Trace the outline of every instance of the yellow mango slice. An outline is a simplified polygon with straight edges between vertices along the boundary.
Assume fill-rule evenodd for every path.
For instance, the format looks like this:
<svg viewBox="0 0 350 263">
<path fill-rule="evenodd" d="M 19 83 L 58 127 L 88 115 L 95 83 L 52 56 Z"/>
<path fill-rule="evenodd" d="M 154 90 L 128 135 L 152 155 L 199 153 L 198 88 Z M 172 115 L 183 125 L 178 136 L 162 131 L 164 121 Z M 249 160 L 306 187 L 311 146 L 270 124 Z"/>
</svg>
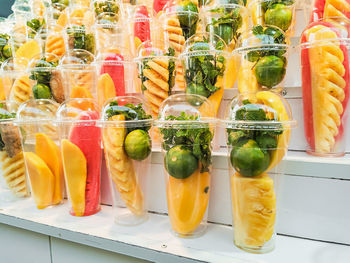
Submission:
<svg viewBox="0 0 350 263">
<path fill-rule="evenodd" d="M 60 15 L 56 22 L 56 24 L 61 26 L 64 27 L 65 27 L 68 22 L 68 18 L 66 13 L 64 10 Z"/>
<path fill-rule="evenodd" d="M 87 165 L 85 156 L 78 146 L 72 143 L 68 140 L 64 139 L 61 143 L 61 146 L 63 161 L 64 172 L 69 196 L 72 206 L 74 212 L 76 216 L 83 216 L 85 209 L 85 193 L 87 173 Z"/>
<path fill-rule="evenodd" d="M 57 204 L 61 202 L 63 198 L 63 169 L 60 151 L 58 147 L 54 141 L 49 137 L 45 134 L 41 133 L 36 133 L 36 142 L 35 149 L 36 153 L 47 165 L 50 169 L 54 176 L 54 187 L 53 204 Z"/>
<path fill-rule="evenodd" d="M 98 80 L 98 87 L 97 85 L 98 93 L 98 104 L 101 106 L 109 99 L 117 96 L 114 83 L 113 80 L 108 73 L 104 73 L 106 74 L 101 75 Z"/>
<path fill-rule="evenodd" d="M 256 93 L 256 98 L 260 101 L 265 105 L 274 109 L 277 113 L 279 121 L 289 121 L 289 115 L 285 107 L 285 106 L 281 100 L 279 95 L 273 92 L 267 91 L 261 91 Z M 291 131 L 288 126 L 278 138 L 277 150 L 271 152 L 271 159 L 270 164 L 267 170 L 268 171 L 275 167 L 283 158 L 288 147 L 290 139 Z"/>
<path fill-rule="evenodd" d="M 20 46 L 16 52 L 15 53 L 15 57 L 18 58 L 25 58 L 29 60 L 31 60 L 33 57 L 41 52 L 40 46 L 36 40 L 29 40 L 29 41 Z M 17 60 L 15 60 L 15 64 Z M 28 65 L 23 65 L 26 66 Z"/>
<path fill-rule="evenodd" d="M 52 201 L 54 190 L 54 176 L 49 168 L 43 160 L 36 154 L 32 152 L 25 152 L 24 155 L 26 163 L 28 175 L 31 183 L 32 191 L 34 198 L 36 204 L 38 209 L 43 209 L 48 206 L 52 205 Z"/>
<path fill-rule="evenodd" d="M 199 169 L 186 179 L 178 179 L 170 176 L 167 185 L 167 191 L 168 211 L 172 227 L 176 232 L 184 235 L 193 233 L 197 228 L 201 222 L 206 211 L 208 204 L 209 198 L 210 176 L 209 172 L 201 173 Z"/>
<path fill-rule="evenodd" d="M 0 100 L 5 100 L 6 98 L 5 92 L 5 88 L 3 82 L 3 78 L 0 78 Z"/>
</svg>

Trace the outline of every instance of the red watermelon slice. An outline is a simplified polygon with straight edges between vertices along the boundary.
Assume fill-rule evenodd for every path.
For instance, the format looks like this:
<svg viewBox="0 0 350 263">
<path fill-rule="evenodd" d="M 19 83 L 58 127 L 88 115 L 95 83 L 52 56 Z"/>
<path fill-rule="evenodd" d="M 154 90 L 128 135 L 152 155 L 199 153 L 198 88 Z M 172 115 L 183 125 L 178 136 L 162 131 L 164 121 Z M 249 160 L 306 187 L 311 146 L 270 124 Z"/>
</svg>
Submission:
<svg viewBox="0 0 350 263">
<path fill-rule="evenodd" d="M 88 216 L 97 213 L 100 209 L 100 189 L 101 167 L 102 160 L 101 159 L 101 132 L 100 128 L 95 126 L 95 122 L 89 122 L 92 120 L 99 120 L 99 113 L 96 111 L 87 111 L 80 114 L 78 118 L 80 120 L 85 120 L 88 122 L 80 122 L 79 125 L 75 126 L 71 129 L 70 136 L 69 140 L 73 143 L 79 147 L 84 154 L 87 162 L 87 177 L 85 195 L 85 209 L 84 216 Z"/>
</svg>

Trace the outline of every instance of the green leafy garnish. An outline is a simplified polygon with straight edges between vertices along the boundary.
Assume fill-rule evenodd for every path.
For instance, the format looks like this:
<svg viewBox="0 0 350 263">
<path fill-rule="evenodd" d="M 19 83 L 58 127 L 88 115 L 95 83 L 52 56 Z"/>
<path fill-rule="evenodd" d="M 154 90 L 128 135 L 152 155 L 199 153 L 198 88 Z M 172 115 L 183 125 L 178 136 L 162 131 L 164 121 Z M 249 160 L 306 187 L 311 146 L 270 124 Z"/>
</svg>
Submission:
<svg viewBox="0 0 350 263">
<path fill-rule="evenodd" d="M 95 52 L 95 38 L 93 34 L 91 33 L 86 33 L 86 29 L 84 25 L 80 26 L 76 26 L 68 27 L 67 30 L 68 35 L 69 39 L 68 41 L 69 45 L 72 49 L 83 49 L 88 51 L 92 53 L 93 55 Z"/>
<path fill-rule="evenodd" d="M 182 30 L 184 38 L 186 40 L 196 33 L 197 25 L 197 24 L 199 20 L 199 12 L 197 6 L 191 1 L 186 0 L 188 1 L 182 1 L 177 7 L 177 13 L 178 11 L 177 17 L 180 23 L 180 26 Z"/>
<path fill-rule="evenodd" d="M 153 116 L 147 114 L 143 108 L 141 103 L 137 105 L 132 104 L 128 103 L 122 106 L 119 106 L 119 103 L 116 101 L 109 103 L 109 107 L 106 111 L 107 117 L 108 119 L 115 115 L 120 115 L 120 114 L 124 115 L 125 119 L 125 121 L 136 120 L 145 120 L 153 118 L 151 117 Z M 150 124 L 148 124 L 141 127 L 127 127 L 127 133 L 129 133 L 134 130 L 138 129 L 143 130 L 147 132 L 150 128 Z"/>
<path fill-rule="evenodd" d="M 212 162 L 211 153 L 211 147 L 210 145 L 213 138 L 213 135 L 209 128 L 209 124 L 202 124 L 201 128 L 192 128 L 192 129 L 188 127 L 184 128 L 161 128 L 160 132 L 163 136 L 163 143 L 162 147 L 167 151 L 175 145 L 181 145 L 186 147 L 191 150 L 194 156 L 198 159 L 201 164 L 201 173 L 209 171 L 209 168 Z M 166 120 L 173 121 L 195 121 L 200 119 L 196 116 L 190 115 L 186 115 L 185 112 L 181 112 L 181 115 L 177 117 L 171 115 L 166 118 Z"/>
<path fill-rule="evenodd" d="M 29 36 L 30 38 L 34 38 L 35 34 L 45 25 L 45 21 L 44 18 L 41 22 L 39 19 L 33 19 L 29 21 L 26 22 L 28 23 L 26 23 L 28 27 L 32 29 L 35 32 L 31 32 Z"/>
<path fill-rule="evenodd" d="M 295 1 L 293 0 L 273 0 L 269 1 L 265 1 L 261 3 L 261 6 L 264 12 L 267 12 L 265 11 L 274 7 L 274 5 L 278 4 L 282 4 L 288 6 L 294 4 Z"/>
<path fill-rule="evenodd" d="M 35 80 L 36 80 L 38 84 L 43 84 L 49 86 L 50 86 L 51 75 L 52 73 L 50 69 L 41 71 L 39 70 L 35 71 L 35 68 L 54 68 L 57 66 L 57 62 L 52 62 L 46 61 L 46 58 L 42 58 L 35 66 L 31 73 L 30 78 L 30 79 Z"/>
<path fill-rule="evenodd" d="M 106 1 L 104 2 L 95 2 L 94 4 L 95 12 L 96 16 L 100 15 L 100 14 L 105 12 L 118 14 L 119 12 L 119 7 L 116 2 Z"/>
</svg>

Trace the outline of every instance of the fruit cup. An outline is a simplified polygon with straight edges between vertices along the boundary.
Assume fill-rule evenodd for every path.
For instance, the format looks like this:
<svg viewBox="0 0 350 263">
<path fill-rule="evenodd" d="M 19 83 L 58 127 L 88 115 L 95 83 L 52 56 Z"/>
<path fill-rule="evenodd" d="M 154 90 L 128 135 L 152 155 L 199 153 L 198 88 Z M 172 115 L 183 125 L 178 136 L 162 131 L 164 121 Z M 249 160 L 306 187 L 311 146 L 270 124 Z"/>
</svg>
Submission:
<svg viewBox="0 0 350 263">
<path fill-rule="evenodd" d="M 222 122 L 226 130 L 228 150 L 229 176 L 231 184 L 231 190 L 234 236 L 234 244 L 245 251 L 255 253 L 265 253 L 274 249 L 276 210 L 276 192 L 277 184 L 276 179 L 284 173 L 280 163 L 286 153 L 290 138 L 291 129 L 295 126 L 289 106 L 283 97 L 276 93 L 269 91 L 260 91 L 255 93 L 241 94 L 234 98 L 227 109 L 225 118 Z"/>
<path fill-rule="evenodd" d="M 57 68 L 59 59 L 56 55 L 48 53 L 43 53 L 45 54 L 40 54 L 32 59 L 29 64 L 29 81 L 31 89 L 34 99 L 54 99 L 56 102 L 61 103 L 65 100 L 63 82 L 60 70 Z"/>
<path fill-rule="evenodd" d="M 1 76 L 4 93 L 6 99 L 10 101 L 14 101 L 20 104 L 32 98 L 32 93 L 30 83 L 29 75 L 26 70 L 29 62 L 28 59 L 22 58 L 8 58 L 1 66 Z"/>
<path fill-rule="evenodd" d="M 30 194 L 26 174 L 19 129 L 13 124 L 16 116 L 16 112 L 18 108 L 18 103 L 7 101 L 0 101 L 0 132 L 1 136 L 0 145 L 0 163 L 1 167 L 0 186 L 0 202 L 8 202 L 18 198 L 28 197 Z"/>
<path fill-rule="evenodd" d="M 179 94 L 171 96 L 163 102 L 159 112 L 158 118 L 155 122 L 155 126 L 159 128 L 161 137 L 166 189 L 167 197 L 168 213 L 173 233 L 179 237 L 187 238 L 198 237 L 206 231 L 207 211 L 209 200 L 212 163 L 212 151 L 211 142 L 213 138 L 216 121 L 213 108 L 209 100 L 202 96 L 189 94 Z"/>
<path fill-rule="evenodd" d="M 43 209 L 49 206 L 61 204 L 63 198 L 64 186 L 63 169 L 60 150 L 58 146 L 58 134 L 56 126 L 54 125 L 55 115 L 59 105 L 55 101 L 44 99 L 30 100 L 21 104 L 17 112 L 17 118 L 16 123 L 19 127 L 27 172 L 31 187 L 31 192 L 38 209 Z"/>
<path fill-rule="evenodd" d="M 215 34 L 224 40 L 227 46 L 228 51 L 232 51 L 235 47 L 237 41 L 240 34 L 248 29 L 248 18 L 249 20 L 248 9 L 244 5 L 243 1 L 236 1 L 240 4 L 217 4 L 211 5 L 204 7 L 204 12 L 203 16 L 204 20 L 204 28 L 211 34 Z"/>
<path fill-rule="evenodd" d="M 96 51 L 96 45 L 95 34 L 90 27 L 85 27 L 87 26 L 83 25 L 69 24 L 71 25 L 67 25 L 66 31 L 67 35 L 67 48 L 68 52 L 75 49 L 80 49 L 85 50 L 89 52 L 94 55 Z"/>
<path fill-rule="evenodd" d="M 99 108 L 94 100 L 85 98 L 70 99 L 64 102 L 57 111 L 57 120 L 59 131 L 60 142 L 64 174 L 70 206 L 70 214 L 74 216 L 87 216 L 92 215 L 100 211 L 100 187 L 101 175 L 102 153 L 102 143 L 101 128 L 97 126 L 97 122 L 100 118 Z"/>
<path fill-rule="evenodd" d="M 92 25 L 93 27 L 94 21 L 94 14 L 93 9 L 92 9 L 88 6 L 83 6 L 79 4 L 73 5 L 75 4 L 70 4 L 68 8 L 65 9 L 66 18 L 66 22 L 79 26 L 83 26 L 87 28 L 91 28 Z"/>
<path fill-rule="evenodd" d="M 287 37 L 291 37 L 294 35 L 295 15 L 295 9 L 296 1 L 294 0 L 279 1 L 271 0 L 256 0 L 252 1 L 248 4 L 248 8 L 251 13 L 252 23 L 254 25 L 270 25 L 275 26 L 281 29 L 286 33 Z"/>
<path fill-rule="evenodd" d="M 349 21 L 341 18 L 333 19 L 324 19 L 310 24 L 303 32 L 299 48 L 301 55 L 301 65 L 303 100 L 304 122 L 304 131 L 307 143 L 307 152 L 312 155 L 330 157 L 343 156 L 345 152 L 347 128 L 348 106 L 350 91 L 350 79 L 349 56 L 350 43 L 349 38 Z"/>
<path fill-rule="evenodd" d="M 66 54 L 60 61 L 60 68 L 63 80 L 63 84 L 65 93 L 65 98 L 97 98 L 97 77 L 96 66 L 94 62 L 95 58 L 91 53 L 85 50 L 73 50 Z"/>
<path fill-rule="evenodd" d="M 258 25 L 253 27 L 248 31 L 242 34 L 238 42 L 239 48 L 235 50 L 241 55 L 241 66 L 238 73 L 237 85 L 240 93 L 249 93 L 261 90 L 268 90 L 273 89 L 277 91 L 281 91 L 284 88 L 283 83 L 286 71 L 288 59 L 288 51 L 289 47 L 286 43 L 283 31 L 276 27 L 272 26 L 262 26 Z"/>
<path fill-rule="evenodd" d="M 127 50 L 119 48 L 118 51 L 116 48 L 115 52 L 102 53 L 98 56 L 97 61 L 97 65 L 98 81 L 97 88 L 98 104 L 102 107 L 107 100 L 114 97 L 119 96 L 125 96 L 125 94 L 129 94 L 136 93 L 136 87 L 135 83 L 136 75 L 136 64 L 132 59 L 131 61 L 131 56 L 127 54 Z"/>
<path fill-rule="evenodd" d="M 227 62 L 232 60 L 230 52 L 223 51 L 226 47 L 226 45 L 222 39 L 215 35 L 205 33 L 203 34 L 196 34 L 186 41 L 186 49 L 179 58 L 182 60 L 186 86 L 186 94 L 194 94 L 206 97 L 213 104 L 215 116 L 217 114 L 223 94 L 226 80 L 230 80 L 234 85 L 236 72 L 226 72 L 231 67 L 227 67 Z M 237 62 L 239 65 L 239 61 L 237 58 Z M 239 67 L 237 64 L 235 68 Z"/>
<path fill-rule="evenodd" d="M 66 46 L 65 33 L 64 28 L 56 24 L 50 24 L 38 31 L 35 38 L 38 42 L 41 48 L 41 52 L 45 53 L 51 53 L 59 57 L 60 58 L 65 54 L 66 50 Z"/>
<path fill-rule="evenodd" d="M 91 1 L 91 9 L 95 10 L 94 11 L 95 20 L 103 13 L 112 13 L 116 15 L 116 20 L 117 22 L 122 15 L 122 9 L 121 5 L 119 1 L 111 0 L 93 0 L 95 1 Z"/>
<path fill-rule="evenodd" d="M 115 214 L 115 222 L 122 225 L 136 225 L 144 222 L 147 218 L 146 186 L 148 173 L 150 168 L 151 152 L 152 145 L 150 135 L 150 131 L 152 124 L 152 117 L 146 113 L 147 109 L 145 103 L 141 98 L 132 96 L 114 97 L 107 101 L 103 109 L 102 123 L 103 127 L 103 140 L 105 156 L 110 177 L 113 197 L 113 203 Z"/>
</svg>

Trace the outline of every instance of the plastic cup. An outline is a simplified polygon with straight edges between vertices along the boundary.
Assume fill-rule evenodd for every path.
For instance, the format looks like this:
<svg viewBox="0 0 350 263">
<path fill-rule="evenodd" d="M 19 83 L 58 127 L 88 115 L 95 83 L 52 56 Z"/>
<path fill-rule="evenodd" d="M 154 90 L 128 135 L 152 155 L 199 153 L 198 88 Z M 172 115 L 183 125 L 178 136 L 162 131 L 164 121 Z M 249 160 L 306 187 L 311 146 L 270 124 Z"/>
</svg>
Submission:
<svg viewBox="0 0 350 263">
<path fill-rule="evenodd" d="M 100 187 L 102 159 L 101 128 L 97 126 L 97 122 L 100 118 L 99 108 L 93 99 L 81 99 L 77 98 L 65 101 L 59 108 L 56 115 L 59 130 L 60 144 L 64 174 L 70 208 L 70 214 L 74 216 L 89 216 L 95 214 L 100 211 Z"/>
<path fill-rule="evenodd" d="M 26 71 L 28 64 L 28 60 L 24 58 L 11 58 L 3 62 L 1 66 L 1 78 L 5 96 L 6 100 L 19 102 L 19 104 L 24 102 L 32 98 L 32 91 L 31 91 L 29 75 Z"/>
<path fill-rule="evenodd" d="M 347 121 L 349 112 L 348 106 L 350 89 L 349 82 L 349 62 L 350 42 L 348 37 L 349 33 L 349 22 L 341 18 L 332 18 L 312 23 L 303 33 L 303 42 L 297 47 L 300 54 L 303 100 L 304 126 L 304 132 L 307 144 L 307 153 L 317 156 L 324 157 L 334 157 L 343 156 L 345 152 L 348 129 Z M 321 23 L 323 27 L 322 30 L 314 30 L 320 27 Z"/>
<path fill-rule="evenodd" d="M 66 50 L 66 45 L 67 47 L 65 36 L 66 38 L 66 35 L 63 27 L 60 26 L 55 24 L 51 24 L 46 27 L 38 31 L 36 35 L 36 39 L 40 45 L 41 49 L 43 53 L 51 53 L 59 57 L 60 58 L 65 54 Z"/>
<path fill-rule="evenodd" d="M 204 14 L 203 16 L 205 29 L 211 34 L 215 34 L 222 38 L 228 47 L 228 51 L 232 51 L 235 47 L 235 46 L 240 34 L 248 29 L 248 18 L 249 20 L 248 9 L 244 5 L 243 1 L 241 4 L 217 4 L 204 7 Z"/>
<path fill-rule="evenodd" d="M 95 57 L 90 53 L 84 50 L 73 50 L 65 55 L 60 61 L 60 66 L 61 72 L 63 79 L 63 84 L 65 92 L 65 98 L 97 98 L 97 79 L 96 64 L 94 63 Z"/>
<path fill-rule="evenodd" d="M 83 25 L 71 24 L 69 25 L 68 25 L 66 29 L 67 37 L 67 50 L 72 51 L 70 50 L 79 49 L 85 50 L 93 54 L 97 53 L 96 52 L 96 44 L 95 33 L 89 28 Z"/>
<path fill-rule="evenodd" d="M 155 122 L 155 126 L 160 129 L 164 167 L 165 181 L 167 196 L 168 213 L 171 225 L 172 231 L 176 236 L 184 238 L 193 238 L 204 234 L 206 228 L 211 179 L 212 161 L 212 148 L 211 143 L 214 134 L 216 122 L 213 108 L 211 104 L 205 97 L 197 95 L 179 94 L 171 96 L 163 102 L 158 118 Z"/>
<path fill-rule="evenodd" d="M 23 155 L 19 130 L 14 124 L 15 117 L 18 106 L 17 102 L 0 101 L 0 114 L 1 118 L 0 123 L 1 145 L 0 154 L 1 176 L 0 177 L 0 199 L 1 203 L 5 203 L 13 201 L 19 198 L 22 198 L 30 196 L 29 186 L 27 179 Z"/>
<path fill-rule="evenodd" d="M 69 25 L 70 24 L 81 26 L 85 25 L 85 27 L 90 29 L 93 26 L 94 22 L 94 13 L 92 9 L 91 10 L 89 6 L 85 6 L 77 4 L 70 4 L 68 8 L 64 9 L 67 15 Z"/>
<path fill-rule="evenodd" d="M 283 30 L 286 33 L 287 37 L 291 37 L 294 35 L 295 17 L 295 11 L 296 1 L 285 2 L 281 3 L 277 2 L 275 4 L 273 0 L 256 0 L 249 3 L 247 7 L 251 13 L 252 25 L 271 25 L 276 26 Z"/>
<path fill-rule="evenodd" d="M 203 96 L 209 99 L 213 105 L 215 114 L 217 114 L 226 85 L 226 81 L 229 81 L 233 87 L 236 76 L 236 71 L 231 72 L 232 64 L 237 70 L 239 67 L 239 57 L 235 55 L 237 61 L 233 61 L 231 53 L 224 51 L 226 46 L 223 40 L 217 36 L 205 33 L 203 34 L 194 34 L 186 43 L 185 50 L 180 57 L 182 61 L 187 94 L 195 94 Z M 227 65 L 231 65 L 228 68 Z"/>
<path fill-rule="evenodd" d="M 281 29 L 273 26 L 259 26 L 254 27 L 242 34 L 238 42 L 239 47 L 235 51 L 241 55 L 241 66 L 238 73 L 237 85 L 240 93 L 249 93 L 261 90 L 268 90 L 272 89 L 281 92 L 284 87 L 284 82 L 288 60 L 289 47 L 286 43 L 285 35 Z"/>
<path fill-rule="evenodd" d="M 119 1 L 111 0 L 96 0 L 91 2 L 91 7 L 94 11 L 95 19 L 99 17 L 102 13 L 112 13 L 116 15 L 117 21 L 118 21 L 122 14 L 122 9 L 121 5 Z"/>
<path fill-rule="evenodd" d="M 16 123 L 20 129 L 21 138 L 26 168 L 30 183 L 32 196 L 38 209 L 43 209 L 47 207 L 60 204 L 63 200 L 64 185 L 62 161 L 60 151 L 58 145 L 58 135 L 57 128 L 54 123 L 55 119 L 55 115 L 59 105 L 52 100 L 40 99 L 38 100 L 30 100 L 21 104 L 17 112 L 17 118 Z"/>
<path fill-rule="evenodd" d="M 127 225 L 137 225 L 143 223 L 148 217 L 147 212 L 146 189 L 147 177 L 150 170 L 151 152 L 152 144 L 150 134 L 150 130 L 152 126 L 152 120 L 150 114 L 146 120 L 141 114 L 140 110 L 136 110 L 135 106 L 147 111 L 145 102 L 140 98 L 132 96 L 125 96 L 123 97 L 116 97 L 107 101 L 103 109 L 103 138 L 105 157 L 111 182 L 115 220 L 116 224 Z M 124 113 L 128 116 L 126 119 Z"/>
<path fill-rule="evenodd" d="M 226 115 L 222 123 L 226 130 L 228 150 L 229 178 L 230 176 L 234 235 L 234 244 L 245 251 L 253 253 L 266 253 L 273 250 L 275 245 L 275 227 L 277 206 L 276 201 L 276 191 L 278 187 L 278 179 L 283 173 L 283 168 L 280 163 L 287 151 L 291 130 L 297 124 L 293 121 L 289 106 L 285 99 L 278 94 L 270 91 L 263 91 L 255 93 L 237 95 L 227 107 Z"/>
<path fill-rule="evenodd" d="M 52 99 L 59 103 L 63 103 L 65 99 L 64 88 L 63 84 L 64 84 L 60 70 L 58 67 L 59 57 L 53 54 L 49 53 L 43 53 L 45 54 L 40 54 L 31 60 L 28 67 L 30 83 L 31 90 L 35 99 Z"/>
<path fill-rule="evenodd" d="M 49 9 L 49 22 L 56 22 L 62 13 L 66 12 L 64 10 L 68 7 L 64 4 L 60 3 L 52 3 L 50 8 Z"/>
</svg>

